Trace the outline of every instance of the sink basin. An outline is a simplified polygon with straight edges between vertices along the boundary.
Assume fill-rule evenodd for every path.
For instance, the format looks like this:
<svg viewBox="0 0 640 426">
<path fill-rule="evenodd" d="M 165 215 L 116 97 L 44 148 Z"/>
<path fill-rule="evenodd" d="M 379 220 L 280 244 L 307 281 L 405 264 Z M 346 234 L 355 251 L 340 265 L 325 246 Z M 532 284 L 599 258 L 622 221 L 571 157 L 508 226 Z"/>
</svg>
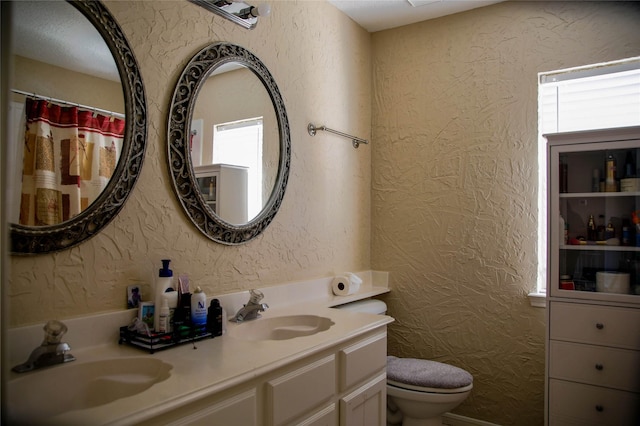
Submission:
<svg viewBox="0 0 640 426">
<path fill-rule="evenodd" d="M 77 361 L 25 373 L 8 382 L 7 387 L 7 404 L 10 421 L 23 424 L 35 423 L 68 411 L 95 407 L 142 392 L 154 385 L 169 378 L 172 366 L 160 360 L 148 357 L 132 357 L 82 363 Z"/>
<path fill-rule="evenodd" d="M 293 315 L 289 316 L 283 316 L 257 319 L 239 325 L 230 329 L 229 333 L 232 337 L 245 340 L 285 340 L 312 335 L 328 330 L 335 323 L 328 318 L 312 315 Z"/>
</svg>

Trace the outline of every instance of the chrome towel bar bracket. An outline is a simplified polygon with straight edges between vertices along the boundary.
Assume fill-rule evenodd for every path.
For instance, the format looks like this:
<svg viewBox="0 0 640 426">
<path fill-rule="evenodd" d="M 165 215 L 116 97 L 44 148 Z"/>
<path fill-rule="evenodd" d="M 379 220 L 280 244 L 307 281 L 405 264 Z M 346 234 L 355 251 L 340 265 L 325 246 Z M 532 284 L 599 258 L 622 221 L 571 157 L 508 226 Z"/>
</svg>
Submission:
<svg viewBox="0 0 640 426">
<path fill-rule="evenodd" d="M 354 148 L 358 148 L 360 144 L 369 144 L 368 140 L 362 139 L 345 133 L 328 128 L 325 126 L 316 126 L 309 122 L 307 129 L 310 136 L 315 136 L 317 131 L 326 131 L 346 138 L 351 139 Z"/>
</svg>

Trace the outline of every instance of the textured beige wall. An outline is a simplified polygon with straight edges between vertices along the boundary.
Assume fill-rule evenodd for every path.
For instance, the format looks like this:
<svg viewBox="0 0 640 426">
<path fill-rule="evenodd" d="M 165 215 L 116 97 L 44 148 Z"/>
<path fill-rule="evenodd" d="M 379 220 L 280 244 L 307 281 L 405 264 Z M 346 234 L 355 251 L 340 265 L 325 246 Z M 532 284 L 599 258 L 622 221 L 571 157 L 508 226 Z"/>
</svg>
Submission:
<svg viewBox="0 0 640 426">
<path fill-rule="evenodd" d="M 429 358 L 459 365 L 474 374 L 474 389 L 469 399 L 454 412 L 504 425 L 539 425 L 543 423 L 544 373 L 544 310 L 530 307 L 525 294 L 535 289 L 536 272 L 537 122 L 537 73 L 545 71 L 640 55 L 640 3 L 556 2 L 509 2 L 372 35 L 374 79 L 372 166 L 373 206 L 372 267 L 390 271 L 392 292 L 386 298 L 390 314 L 398 321 L 390 326 L 389 351 L 394 355 Z"/>
<path fill-rule="evenodd" d="M 12 88 L 30 93 L 102 109 L 119 113 L 124 113 L 124 99 L 120 83 L 84 74 L 19 56 L 13 56 L 13 63 L 14 67 Z M 13 98 L 17 101 L 23 102 L 25 96 L 14 94 Z"/>
<path fill-rule="evenodd" d="M 116 1 L 105 3 L 121 26 L 133 49 L 140 65 L 146 91 L 149 121 L 147 148 L 141 177 L 120 214 L 98 235 L 80 246 L 57 254 L 28 257 L 10 257 L 10 325 L 14 326 L 122 309 L 126 306 L 126 286 L 133 283 L 143 284 L 143 296 L 150 296 L 149 283 L 156 277 L 163 258 L 171 258 L 174 274 L 186 273 L 210 295 L 330 275 L 346 270 L 364 270 L 370 266 L 370 148 L 366 146 L 354 151 L 349 141 L 326 134 L 310 137 L 305 129 L 310 121 L 331 126 L 366 138 L 370 137 L 371 84 L 370 35 L 325 1 L 273 2 L 271 15 L 261 21 L 256 29 L 248 31 L 191 3 L 182 1 Z M 265 63 L 277 82 L 287 109 L 291 131 L 292 157 L 289 184 L 280 210 L 264 234 L 246 245 L 229 247 L 212 242 L 199 233 L 183 213 L 173 193 L 166 164 L 166 134 L 168 109 L 177 79 L 188 60 L 206 45 L 218 41 L 232 42 L 247 48 Z"/>
</svg>

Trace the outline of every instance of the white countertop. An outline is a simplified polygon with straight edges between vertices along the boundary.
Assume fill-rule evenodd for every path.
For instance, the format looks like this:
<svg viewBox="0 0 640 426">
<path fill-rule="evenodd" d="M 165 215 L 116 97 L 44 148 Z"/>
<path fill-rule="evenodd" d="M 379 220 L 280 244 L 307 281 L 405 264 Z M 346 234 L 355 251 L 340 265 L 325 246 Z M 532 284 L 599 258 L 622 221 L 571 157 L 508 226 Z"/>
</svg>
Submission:
<svg viewBox="0 0 640 426">
<path fill-rule="evenodd" d="M 125 357 L 150 357 L 159 359 L 173 366 L 169 378 L 138 394 L 90 409 L 70 411 L 50 420 L 53 424 L 108 424 L 119 425 L 132 424 L 182 406 L 187 403 L 224 390 L 295 361 L 392 322 L 389 316 L 358 313 L 328 307 L 388 292 L 388 288 L 364 286 L 357 295 L 342 297 L 322 297 L 315 300 L 273 307 L 262 314 L 266 318 L 289 315 L 316 315 L 330 318 L 335 324 L 327 330 L 314 335 L 285 340 L 248 341 L 233 337 L 233 329 L 237 324 L 228 322 L 226 335 L 199 341 L 194 345 L 189 343 L 150 354 L 145 350 L 127 345 L 118 345 L 115 340 L 105 344 L 82 347 L 71 350 L 77 360 L 71 363 L 52 367 L 64 369 L 68 365 Z M 21 374 L 11 372 L 9 376 L 8 393 L 11 394 L 11 381 L 27 374 L 39 374 L 35 371 Z M 269 300 L 266 295 L 270 292 L 265 291 L 265 301 Z"/>
</svg>

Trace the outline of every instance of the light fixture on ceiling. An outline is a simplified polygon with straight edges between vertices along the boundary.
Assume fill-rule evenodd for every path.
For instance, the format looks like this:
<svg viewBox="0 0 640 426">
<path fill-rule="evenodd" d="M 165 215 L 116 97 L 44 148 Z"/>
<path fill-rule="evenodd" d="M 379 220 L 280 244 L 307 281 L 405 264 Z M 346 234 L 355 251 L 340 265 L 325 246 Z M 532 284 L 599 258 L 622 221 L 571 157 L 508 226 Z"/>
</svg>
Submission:
<svg viewBox="0 0 640 426">
<path fill-rule="evenodd" d="M 256 7 L 239 0 L 189 0 L 190 2 L 198 5 L 212 12 L 248 29 L 253 29 L 257 25 L 258 17 L 264 17 L 269 15 L 271 9 L 269 4 L 261 4 Z"/>
</svg>

